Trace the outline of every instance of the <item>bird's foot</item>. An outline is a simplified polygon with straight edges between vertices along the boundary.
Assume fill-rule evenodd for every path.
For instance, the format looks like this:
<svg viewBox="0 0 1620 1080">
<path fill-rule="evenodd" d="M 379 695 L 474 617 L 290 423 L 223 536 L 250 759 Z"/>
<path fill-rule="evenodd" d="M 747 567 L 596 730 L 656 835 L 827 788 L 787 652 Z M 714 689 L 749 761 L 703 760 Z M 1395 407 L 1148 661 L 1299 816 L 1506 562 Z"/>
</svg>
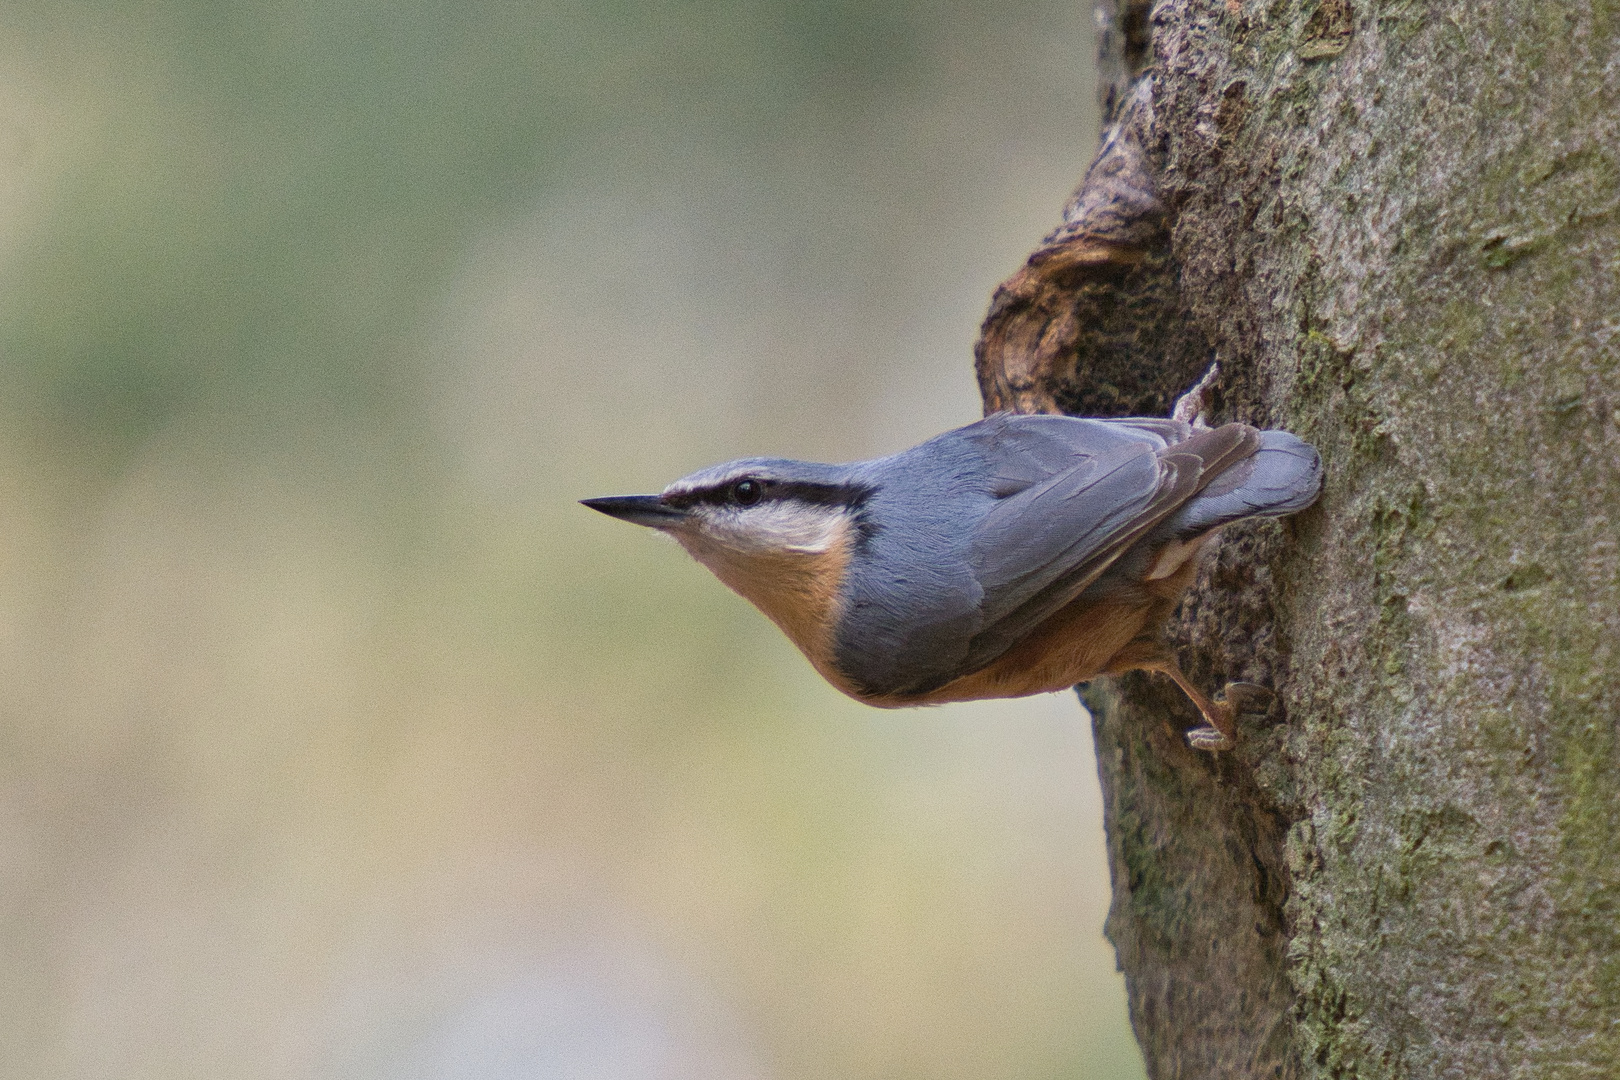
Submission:
<svg viewBox="0 0 1620 1080">
<path fill-rule="evenodd" d="M 1209 393 L 1219 375 L 1219 364 L 1215 361 L 1196 384 L 1175 401 L 1171 416 L 1173 420 L 1190 424 L 1197 428 L 1203 428 L 1208 426 L 1204 419 L 1208 404 Z"/>
<path fill-rule="evenodd" d="M 1185 736 L 1188 744 L 1192 749 L 1213 752 L 1221 752 L 1232 749 L 1236 742 L 1213 726 L 1207 724 L 1186 732 Z"/>
<path fill-rule="evenodd" d="M 1214 715 L 1206 715 L 1207 723 L 1185 733 L 1190 748 L 1212 752 L 1227 751 L 1235 746 L 1236 718 L 1241 713 L 1261 713 L 1266 712 L 1275 694 L 1266 687 L 1250 682 L 1229 682 L 1212 702 Z"/>
</svg>

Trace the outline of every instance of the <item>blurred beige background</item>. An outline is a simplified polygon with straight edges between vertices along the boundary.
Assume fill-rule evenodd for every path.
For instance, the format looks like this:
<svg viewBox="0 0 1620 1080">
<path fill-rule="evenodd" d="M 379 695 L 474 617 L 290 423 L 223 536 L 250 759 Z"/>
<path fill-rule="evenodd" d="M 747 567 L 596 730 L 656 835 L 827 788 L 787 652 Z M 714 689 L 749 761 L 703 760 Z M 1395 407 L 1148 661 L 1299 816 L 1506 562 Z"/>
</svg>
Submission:
<svg viewBox="0 0 1620 1080">
<path fill-rule="evenodd" d="M 978 415 L 969 350 L 989 295 L 1052 222 L 1096 139 L 1086 4 L 751 0 L 497 3 L 412 0 L 3 0 L 0 24 L 0 1075 L 37 1078 L 600 1078 L 604 1080 L 965 1080 L 1141 1077 L 1102 923 L 1108 883 L 1088 725 L 1072 696 L 888 714 L 853 705 L 821 683 L 779 634 L 672 545 L 576 506 L 580 496 L 652 490 L 692 468 L 752 452 L 841 460 L 891 451 Z"/>
</svg>

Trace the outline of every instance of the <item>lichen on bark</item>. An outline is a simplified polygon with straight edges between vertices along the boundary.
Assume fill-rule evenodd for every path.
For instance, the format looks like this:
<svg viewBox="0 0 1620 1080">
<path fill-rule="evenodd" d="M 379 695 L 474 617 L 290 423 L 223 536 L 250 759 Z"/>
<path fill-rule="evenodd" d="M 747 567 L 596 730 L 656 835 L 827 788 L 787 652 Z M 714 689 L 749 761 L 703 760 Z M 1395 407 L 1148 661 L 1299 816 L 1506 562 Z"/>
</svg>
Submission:
<svg viewBox="0 0 1620 1080">
<path fill-rule="evenodd" d="M 1130 986 L 1133 1019 L 1153 1077 L 1615 1077 L 1620 1071 L 1620 463 L 1620 6 L 1597 3 L 1174 0 L 1104 5 L 1105 25 L 1151 31 L 1133 62 L 1127 33 L 1105 34 L 1105 98 L 1131 77 L 1151 79 L 1151 121 L 1138 132 L 1164 212 L 1155 353 L 1138 357 L 1139 379 L 1171 396 L 1206 348 L 1222 359 L 1221 415 L 1292 429 L 1322 449 L 1328 480 L 1319 506 L 1289 522 L 1231 530 L 1169 630 L 1190 675 L 1217 687 L 1224 678 L 1260 678 L 1278 689 L 1278 706 L 1224 759 L 1194 754 L 1178 741 L 1191 716 L 1174 695 L 1141 675 L 1092 688 L 1117 894 L 1109 926 Z M 1074 408 L 1094 371 L 1110 383 L 1119 357 L 1089 355 L 1083 332 L 1057 357 Z"/>
</svg>

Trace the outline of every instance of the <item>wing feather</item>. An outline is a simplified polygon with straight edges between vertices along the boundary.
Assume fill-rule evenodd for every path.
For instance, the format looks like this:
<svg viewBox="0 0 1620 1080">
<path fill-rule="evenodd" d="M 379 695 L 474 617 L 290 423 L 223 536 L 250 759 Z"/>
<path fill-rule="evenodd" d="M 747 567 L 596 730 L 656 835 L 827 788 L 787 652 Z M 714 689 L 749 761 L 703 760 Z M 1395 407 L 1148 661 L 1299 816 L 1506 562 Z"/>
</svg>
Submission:
<svg viewBox="0 0 1620 1080">
<path fill-rule="evenodd" d="M 1247 425 L 1230 424 L 1190 433 L 1160 450 L 1141 443 L 1120 448 L 1112 458 L 1083 462 L 1000 503 L 981 523 L 972 547 L 972 566 L 983 590 L 981 629 L 970 642 L 964 666 L 952 678 L 987 666 L 1086 589 L 1133 544 L 1187 502 L 1220 473 L 1256 451 L 1260 435 Z M 1161 422 L 1154 423 L 1154 434 L 1176 435 Z"/>
<path fill-rule="evenodd" d="M 949 434 L 909 453 L 929 452 L 930 468 L 924 472 L 898 455 L 871 471 L 874 504 L 902 500 L 915 527 L 905 532 L 872 526 L 861 541 L 888 553 L 851 578 L 836 664 L 849 680 L 870 696 L 918 696 L 989 665 L 1083 592 L 1136 543 L 1180 510 L 1220 473 L 1254 452 L 1259 435 L 1241 423 L 1200 430 L 1176 421 L 1139 418 L 1112 420 L 1001 414 Z M 884 469 L 904 475 L 904 482 L 891 482 Z M 969 537 L 956 529 L 970 523 Z"/>
</svg>

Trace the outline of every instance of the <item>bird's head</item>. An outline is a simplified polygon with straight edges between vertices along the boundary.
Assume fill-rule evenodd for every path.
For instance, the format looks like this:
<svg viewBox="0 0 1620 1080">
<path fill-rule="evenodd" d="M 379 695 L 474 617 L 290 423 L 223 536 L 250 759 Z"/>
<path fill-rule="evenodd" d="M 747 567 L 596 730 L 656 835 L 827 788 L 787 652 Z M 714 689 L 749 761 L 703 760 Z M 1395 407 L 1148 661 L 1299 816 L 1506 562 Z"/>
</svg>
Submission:
<svg viewBox="0 0 1620 1080">
<path fill-rule="evenodd" d="M 778 624 L 820 668 L 828 651 L 843 579 L 866 523 L 861 512 L 873 488 L 856 480 L 852 467 L 757 458 L 712 467 L 673 482 L 659 495 L 619 496 L 583 500 L 583 504 L 610 516 L 668 533 L 732 589 L 753 603 Z"/>
<path fill-rule="evenodd" d="M 583 500 L 583 504 L 607 515 L 668 533 L 700 559 L 710 550 L 740 559 L 790 560 L 826 554 L 847 540 L 871 488 L 853 481 L 849 467 L 753 457 L 699 471 L 672 483 L 659 495 L 619 496 Z"/>
</svg>

